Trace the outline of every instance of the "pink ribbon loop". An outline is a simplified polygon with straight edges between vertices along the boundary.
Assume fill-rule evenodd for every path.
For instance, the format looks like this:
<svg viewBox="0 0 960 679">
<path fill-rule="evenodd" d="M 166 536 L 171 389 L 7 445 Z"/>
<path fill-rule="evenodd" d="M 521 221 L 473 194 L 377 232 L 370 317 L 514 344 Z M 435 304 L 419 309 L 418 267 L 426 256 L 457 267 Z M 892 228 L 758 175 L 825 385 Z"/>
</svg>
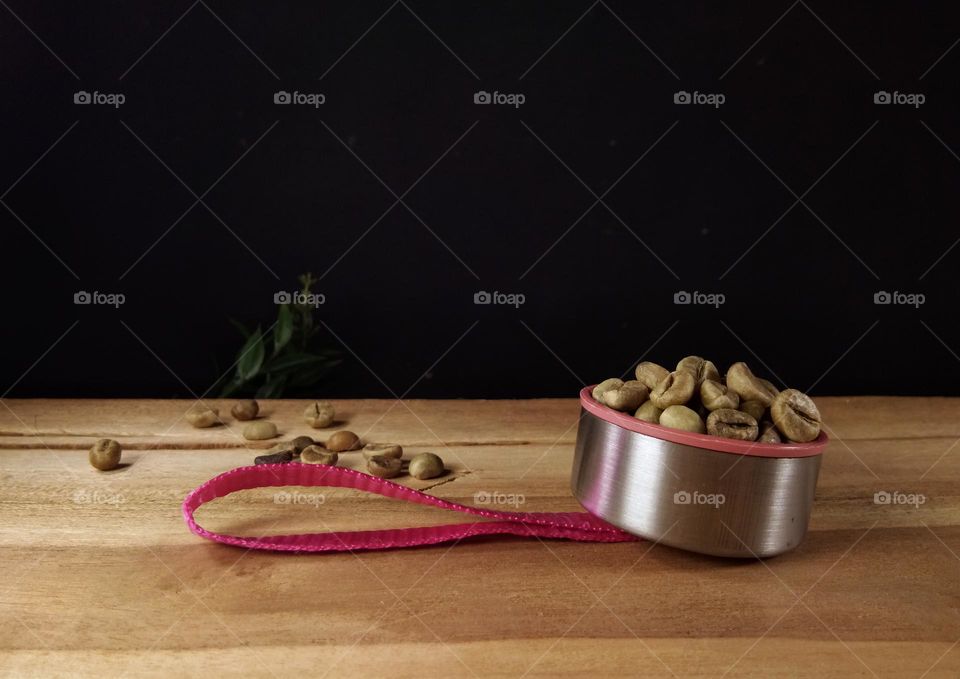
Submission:
<svg viewBox="0 0 960 679">
<path fill-rule="evenodd" d="M 581 512 L 536 513 L 498 511 L 467 506 L 432 496 L 396 483 L 353 470 L 332 466 L 291 462 L 241 467 L 216 476 L 189 493 L 182 504 L 184 519 L 192 532 L 211 541 L 252 549 L 304 552 L 333 552 L 400 548 L 442 543 L 480 535 L 508 535 L 596 542 L 616 542 L 635 541 L 640 539 L 618 529 L 590 514 Z M 281 487 L 285 486 L 351 488 L 409 502 L 465 513 L 481 518 L 475 522 L 414 528 L 330 532 L 259 537 L 245 537 L 216 533 L 198 526 L 193 513 L 205 503 L 239 491 L 265 487 Z"/>
</svg>

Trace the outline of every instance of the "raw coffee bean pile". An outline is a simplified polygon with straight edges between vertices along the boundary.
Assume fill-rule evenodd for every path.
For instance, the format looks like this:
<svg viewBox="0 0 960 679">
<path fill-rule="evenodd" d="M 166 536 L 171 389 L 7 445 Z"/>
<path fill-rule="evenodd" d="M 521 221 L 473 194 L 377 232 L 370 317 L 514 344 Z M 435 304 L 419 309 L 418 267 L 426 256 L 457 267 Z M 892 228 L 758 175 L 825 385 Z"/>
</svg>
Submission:
<svg viewBox="0 0 960 679">
<path fill-rule="evenodd" d="M 745 441 L 756 441 L 761 443 L 808 442 L 818 438 L 821 428 L 821 416 L 812 398 L 795 389 L 778 390 L 770 381 L 755 376 L 745 362 L 734 363 L 722 377 L 714 363 L 699 356 L 689 356 L 682 359 L 673 372 L 653 362 L 642 362 L 635 369 L 636 379 L 627 381 L 616 378 L 605 379 L 592 390 L 594 400 L 615 410 L 633 413 L 636 418 L 648 422 L 686 431 Z"/>
</svg>

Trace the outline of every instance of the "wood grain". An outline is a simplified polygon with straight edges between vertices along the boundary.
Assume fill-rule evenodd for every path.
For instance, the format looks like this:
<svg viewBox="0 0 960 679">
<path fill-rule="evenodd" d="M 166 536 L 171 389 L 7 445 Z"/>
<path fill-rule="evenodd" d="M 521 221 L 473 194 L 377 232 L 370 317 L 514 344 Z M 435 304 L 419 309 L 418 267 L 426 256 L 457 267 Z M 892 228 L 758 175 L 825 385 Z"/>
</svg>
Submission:
<svg viewBox="0 0 960 679">
<path fill-rule="evenodd" d="M 960 677 L 960 432 L 960 399 L 838 398 L 818 400 L 834 437 L 825 455 L 810 532 L 798 551 L 765 562 L 716 560 L 646 543 L 603 545 L 492 538 L 411 550 L 315 556 L 248 552 L 203 541 L 186 531 L 178 508 L 187 491 L 219 472 L 253 460 L 236 424 L 195 431 L 180 419 L 188 401 L 2 401 L 0 409 L 0 565 L 5 575 L 0 586 L 0 673 L 21 676 L 117 675 L 176 676 L 237 673 L 270 677 L 303 672 L 315 676 L 535 676 L 629 674 L 644 676 Z M 337 401 L 343 425 L 373 440 L 396 440 L 412 452 L 430 449 L 443 455 L 452 473 L 441 481 L 400 480 L 445 498 L 473 505 L 477 493 L 512 495 L 528 511 L 576 511 L 568 486 L 578 409 L 573 399 L 526 401 Z M 368 528 L 461 521 L 458 515 L 338 489 L 289 489 L 286 503 L 266 489 L 237 494 L 202 508 L 197 517 L 209 528 L 247 534 Z M 123 469 L 101 474 L 87 466 L 85 449 L 98 436 L 114 436 L 127 446 Z M 313 432 L 300 421 L 301 401 L 276 401 L 265 409 L 287 436 Z M 919 505 L 875 505 L 875 492 L 923 494 Z M 361 468 L 359 454 L 343 455 L 344 466 Z"/>
</svg>

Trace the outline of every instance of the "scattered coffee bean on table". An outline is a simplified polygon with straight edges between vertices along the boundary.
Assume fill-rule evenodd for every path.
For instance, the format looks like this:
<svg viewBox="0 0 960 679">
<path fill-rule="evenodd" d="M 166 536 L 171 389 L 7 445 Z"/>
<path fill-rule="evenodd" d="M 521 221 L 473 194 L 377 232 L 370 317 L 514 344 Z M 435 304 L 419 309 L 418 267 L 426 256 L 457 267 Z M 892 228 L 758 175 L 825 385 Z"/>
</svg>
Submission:
<svg viewBox="0 0 960 679">
<path fill-rule="evenodd" d="M 265 464 L 269 464 L 286 463 L 292 461 L 294 455 L 289 451 L 267 454 L 255 457 L 254 462 L 256 465 Z"/>
<path fill-rule="evenodd" d="M 304 449 L 315 444 L 315 442 L 310 436 L 298 436 L 291 441 L 290 444 L 293 449 L 295 455 L 301 454 Z"/>
<path fill-rule="evenodd" d="M 278 434 L 277 426 L 273 423 L 265 420 L 252 421 L 243 428 L 242 436 L 248 440 L 264 440 L 276 437 Z"/>
<path fill-rule="evenodd" d="M 300 461 L 304 463 L 315 464 L 336 465 L 338 461 L 338 454 L 318 445 L 310 445 L 302 450 L 300 454 Z"/>
<path fill-rule="evenodd" d="M 433 453 L 421 453 L 414 456 L 410 461 L 408 467 L 408 471 L 410 475 L 418 479 L 423 480 L 433 478 L 442 474 L 445 470 L 443 461 L 440 457 Z"/>
<path fill-rule="evenodd" d="M 220 423 L 219 414 L 218 410 L 216 409 L 201 405 L 196 405 L 189 408 L 185 414 L 185 418 L 193 427 L 200 428 L 206 428 L 214 425 Z"/>
<path fill-rule="evenodd" d="M 330 436 L 326 443 L 326 448 L 334 452 L 343 452 L 357 450 L 362 446 L 359 438 L 355 433 L 344 430 L 336 432 Z"/>
<path fill-rule="evenodd" d="M 307 406 L 304 412 L 304 417 L 308 424 L 313 428 L 326 428 L 333 424 L 335 416 L 335 407 L 328 401 L 317 401 Z"/>
<path fill-rule="evenodd" d="M 247 421 L 255 419 L 259 412 L 259 403 L 255 400 L 246 400 L 236 403 L 231 409 L 231 413 L 234 418 L 240 421 Z"/>
<path fill-rule="evenodd" d="M 88 456 L 89 463 L 98 470 L 103 471 L 109 471 L 118 467 L 122 453 L 122 449 L 120 445 L 117 441 L 110 439 L 101 439 L 96 441 L 89 451 Z"/>
<path fill-rule="evenodd" d="M 400 445 L 392 443 L 369 443 L 364 446 L 363 451 L 364 457 L 368 459 L 375 456 L 402 458 L 403 450 Z"/>
<path fill-rule="evenodd" d="M 402 467 L 402 459 L 379 456 L 373 456 L 367 460 L 367 468 L 370 474 L 382 478 L 393 478 L 400 474 Z"/>
</svg>

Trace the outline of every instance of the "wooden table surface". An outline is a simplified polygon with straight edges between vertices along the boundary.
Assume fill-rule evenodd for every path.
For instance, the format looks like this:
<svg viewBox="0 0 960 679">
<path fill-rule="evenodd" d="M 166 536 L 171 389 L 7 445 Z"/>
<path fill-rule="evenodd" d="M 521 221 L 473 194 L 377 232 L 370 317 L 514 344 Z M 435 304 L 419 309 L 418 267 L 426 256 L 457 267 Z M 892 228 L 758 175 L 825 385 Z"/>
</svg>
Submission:
<svg viewBox="0 0 960 679">
<path fill-rule="evenodd" d="M 411 550 L 302 556 L 248 551 L 207 542 L 186 530 L 179 508 L 185 493 L 219 472 L 252 462 L 256 445 L 240 439 L 238 422 L 206 430 L 192 430 L 181 417 L 188 401 L 0 400 L 0 569 L 0 672 L 9 675 L 170 676 L 237 673 L 259 676 L 537 676 L 622 674 L 646 676 L 814 677 L 959 677 L 960 660 L 960 399 L 819 398 L 833 440 L 825 453 L 809 535 L 795 552 L 762 562 L 721 560 L 645 543 L 593 544 L 492 537 Z M 569 511 L 579 509 L 568 488 L 579 406 L 573 399 L 517 401 L 337 401 L 339 424 L 372 441 L 399 441 L 407 451 L 436 451 L 453 472 L 439 481 L 398 480 L 444 498 L 473 505 L 477 492 L 516 498 L 524 511 Z M 202 508 L 197 517 L 207 528 L 248 535 L 458 522 L 462 516 L 340 489 L 302 489 L 299 503 L 277 503 L 271 489 L 237 494 Z M 123 469 L 100 474 L 87 465 L 86 449 L 97 437 L 117 438 L 125 447 Z M 284 436 L 316 433 L 301 421 L 302 401 L 274 401 L 262 407 Z M 876 505 L 873 494 L 884 491 L 923 495 L 916 505 Z M 344 466 L 360 468 L 360 454 L 343 455 Z"/>
</svg>

